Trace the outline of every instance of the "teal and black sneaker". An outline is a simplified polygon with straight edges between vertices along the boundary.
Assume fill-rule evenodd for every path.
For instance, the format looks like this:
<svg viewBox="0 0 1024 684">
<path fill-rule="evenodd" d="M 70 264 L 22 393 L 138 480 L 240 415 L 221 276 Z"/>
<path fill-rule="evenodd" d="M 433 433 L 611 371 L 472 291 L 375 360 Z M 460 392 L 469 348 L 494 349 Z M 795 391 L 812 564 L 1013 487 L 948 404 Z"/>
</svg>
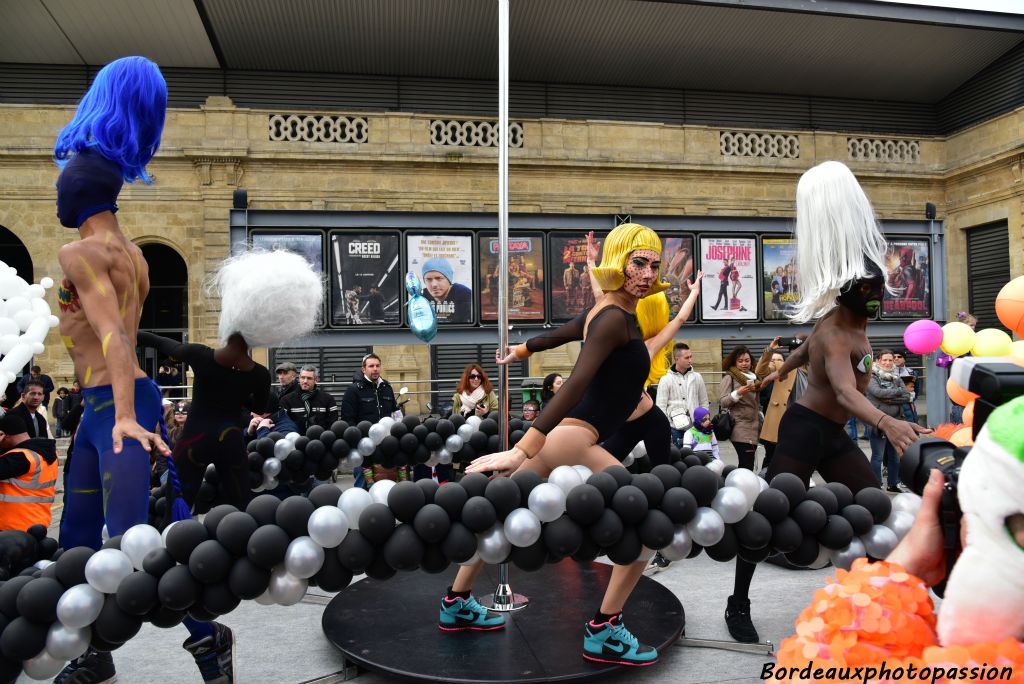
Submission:
<svg viewBox="0 0 1024 684">
<path fill-rule="evenodd" d="M 491 613 L 472 596 L 466 599 L 458 598 L 450 600 L 446 596 L 442 597 L 438 627 L 444 631 L 491 631 L 505 628 L 505 616 L 499 613 Z"/>
<path fill-rule="evenodd" d="M 583 657 L 591 661 L 632 666 L 648 666 L 657 662 L 657 650 L 652 647 L 641 644 L 636 639 L 622 623 L 620 618 L 614 618 L 606 622 L 598 624 L 592 621 L 587 623 L 583 643 Z"/>
</svg>

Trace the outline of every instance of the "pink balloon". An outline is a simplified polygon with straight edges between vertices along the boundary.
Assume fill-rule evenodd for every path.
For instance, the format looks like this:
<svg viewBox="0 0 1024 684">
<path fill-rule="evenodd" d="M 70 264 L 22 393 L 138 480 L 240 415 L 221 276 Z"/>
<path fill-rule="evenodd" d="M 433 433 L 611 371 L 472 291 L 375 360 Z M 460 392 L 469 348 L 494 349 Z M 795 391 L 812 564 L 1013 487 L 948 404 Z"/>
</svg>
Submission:
<svg viewBox="0 0 1024 684">
<path fill-rule="evenodd" d="M 943 339 L 943 332 L 941 326 L 932 320 L 920 320 L 912 323 L 905 329 L 903 340 L 908 351 L 918 354 L 930 354 L 939 348 Z"/>
</svg>

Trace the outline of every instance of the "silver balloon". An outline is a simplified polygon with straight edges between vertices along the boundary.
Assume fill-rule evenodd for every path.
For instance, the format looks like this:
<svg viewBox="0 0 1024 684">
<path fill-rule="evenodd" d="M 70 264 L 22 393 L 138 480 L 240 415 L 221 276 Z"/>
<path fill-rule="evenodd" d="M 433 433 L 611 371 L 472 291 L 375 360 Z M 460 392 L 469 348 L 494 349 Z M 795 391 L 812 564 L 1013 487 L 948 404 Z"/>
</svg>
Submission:
<svg viewBox="0 0 1024 684">
<path fill-rule="evenodd" d="M 31 566 L 41 570 L 53 564 L 53 561 L 44 559 L 38 561 Z"/>
<path fill-rule="evenodd" d="M 279 460 L 284 460 L 287 456 L 294 448 L 293 444 L 287 440 L 283 439 L 274 442 L 273 457 Z"/>
<path fill-rule="evenodd" d="M 735 487 L 742 491 L 747 499 L 749 507 L 752 507 L 754 502 L 761 491 L 757 475 L 751 471 L 744 468 L 736 468 L 726 476 L 725 481 L 726 486 Z"/>
<path fill-rule="evenodd" d="M 552 522 L 561 516 L 565 511 L 566 494 L 561 488 L 554 484 L 548 482 L 540 484 L 533 488 L 528 498 L 528 509 L 533 512 L 541 522 Z"/>
<path fill-rule="evenodd" d="M 117 549 L 101 549 L 92 555 L 88 560 L 85 567 L 85 574 L 87 582 L 96 590 L 106 594 L 112 594 L 116 592 L 121 581 L 133 572 L 132 562 L 125 553 Z"/>
<path fill-rule="evenodd" d="M 448 465 L 452 463 L 453 457 L 452 453 L 446 448 L 442 448 L 441 450 L 437 452 L 437 463 L 443 465 Z"/>
<path fill-rule="evenodd" d="M 67 663 L 67 660 L 59 660 L 50 655 L 45 648 L 31 659 L 23 661 L 22 665 L 26 675 L 32 679 L 37 680 L 49 680 L 58 674 L 64 667 Z"/>
<path fill-rule="evenodd" d="M 821 569 L 827 566 L 831 560 L 831 550 L 823 545 L 819 545 L 819 553 L 815 560 L 807 567 L 810 569 Z"/>
<path fill-rule="evenodd" d="M 628 453 L 623 459 L 621 465 L 627 468 L 633 465 L 635 459 L 632 453 Z"/>
<path fill-rule="evenodd" d="M 96 620 L 104 603 L 104 598 L 103 594 L 88 584 L 83 583 L 73 586 L 64 592 L 58 602 L 56 610 L 57 616 L 61 624 L 70 629 L 80 629 L 88 626 Z"/>
<path fill-rule="evenodd" d="M 370 486 L 369 493 L 373 502 L 387 505 L 389 492 L 396 484 L 396 482 L 389 480 L 380 480 Z"/>
<path fill-rule="evenodd" d="M 737 523 L 746 516 L 750 509 L 750 504 L 744 492 L 737 487 L 725 486 L 717 492 L 711 504 L 711 508 L 717 512 L 725 523 L 730 524 Z"/>
<path fill-rule="evenodd" d="M 347 517 L 349 530 L 358 529 L 358 520 L 360 515 L 365 508 L 373 502 L 369 492 L 363 489 L 354 487 L 344 491 L 339 500 L 338 506 Z"/>
<path fill-rule="evenodd" d="M 457 434 L 453 434 L 448 437 L 445 442 L 445 449 L 452 453 L 460 451 L 463 446 L 463 439 Z"/>
<path fill-rule="evenodd" d="M 850 543 L 845 547 L 841 549 L 831 551 L 831 559 L 833 564 L 838 568 L 849 570 L 855 560 L 866 556 L 867 552 L 863 543 L 859 538 L 854 537 Z"/>
<path fill-rule="evenodd" d="M 308 520 L 307 526 L 310 538 L 318 545 L 327 549 L 332 549 L 338 546 L 344 539 L 349 529 L 349 522 L 344 512 L 335 506 L 321 506 L 315 510 Z"/>
<path fill-rule="evenodd" d="M 292 575 L 282 566 L 278 565 L 272 570 L 268 590 L 270 596 L 276 604 L 286 606 L 294 605 L 302 599 L 308 589 L 308 582 Z"/>
<path fill-rule="evenodd" d="M 275 477 L 265 475 L 264 477 L 263 486 L 262 484 L 264 490 L 271 491 L 275 489 L 279 486 L 279 480 Z"/>
<path fill-rule="evenodd" d="M 339 461 L 339 471 L 347 472 L 361 466 L 364 460 L 362 455 L 355 451 L 351 451 Z"/>
<path fill-rule="evenodd" d="M 883 524 L 894 531 L 898 539 L 902 540 L 904 536 L 908 533 L 914 522 L 914 516 L 906 511 L 901 511 L 894 510 L 889 517 Z"/>
<path fill-rule="evenodd" d="M 768 483 L 762 476 L 758 476 L 758 482 L 761 492 L 762 492 L 768 489 L 770 485 Z"/>
<path fill-rule="evenodd" d="M 872 526 L 868 532 L 860 537 L 868 554 L 874 558 L 881 559 L 885 559 L 898 544 L 899 540 L 895 532 L 887 526 L 877 524 Z"/>
<path fill-rule="evenodd" d="M 440 451 L 432 451 L 428 459 L 424 464 L 429 467 L 433 467 L 439 464 L 440 460 Z"/>
<path fill-rule="evenodd" d="M 120 548 L 127 555 L 135 570 L 142 570 L 142 562 L 147 553 L 153 549 L 161 547 L 161 536 L 159 531 L 147 524 L 138 524 L 125 531 L 122 537 Z"/>
<path fill-rule="evenodd" d="M 580 476 L 582 481 L 586 483 L 589 478 L 593 475 L 593 471 L 587 467 L 578 463 L 577 465 L 572 466 L 577 472 Z"/>
<path fill-rule="evenodd" d="M 298 432 L 293 431 L 286 434 L 284 438 L 293 445 L 297 439 L 301 436 Z"/>
<path fill-rule="evenodd" d="M 687 558 L 692 548 L 692 540 L 689 533 L 684 525 L 675 525 L 674 532 L 672 540 L 668 546 L 660 550 L 661 554 L 666 560 L 673 561 L 678 561 Z"/>
<path fill-rule="evenodd" d="M 263 605 L 274 605 L 275 603 L 274 598 L 270 595 L 269 588 L 265 592 L 255 599 L 256 603 Z"/>
<path fill-rule="evenodd" d="M 497 523 L 488 530 L 478 535 L 478 552 L 480 559 L 489 564 L 497 564 L 503 562 L 507 559 L 511 549 L 511 544 L 504 534 L 503 527 L 500 523 Z"/>
<path fill-rule="evenodd" d="M 471 424 L 467 422 L 459 427 L 456 433 L 464 442 L 469 440 L 471 436 L 477 429 Z"/>
<path fill-rule="evenodd" d="M 291 541 L 287 548 L 284 560 L 284 567 L 290 575 L 300 579 L 308 579 L 317 573 L 323 565 L 325 558 L 325 550 L 308 536 L 300 536 Z"/>
<path fill-rule="evenodd" d="M 357 444 L 356 449 L 357 453 L 364 457 L 367 457 L 374 453 L 376 446 L 375 442 L 370 437 L 363 437 Z"/>
<path fill-rule="evenodd" d="M 161 534 L 161 542 L 162 546 L 166 547 L 167 543 L 167 538 L 168 534 L 171 529 L 178 521 L 174 521 L 167 525 L 163 530 Z"/>
<path fill-rule="evenodd" d="M 643 458 L 647 456 L 647 450 L 644 441 L 641 441 L 637 443 L 632 451 L 635 459 Z"/>
<path fill-rule="evenodd" d="M 482 418 L 476 415 L 471 415 L 466 419 L 466 424 L 471 425 L 475 431 L 479 426 L 482 421 Z"/>
<path fill-rule="evenodd" d="M 706 467 L 713 472 L 719 475 L 723 472 L 725 466 L 724 462 L 719 459 L 713 459 Z"/>
<path fill-rule="evenodd" d="M 378 421 L 378 424 L 382 425 L 389 434 L 392 427 L 396 421 L 390 416 L 385 416 Z"/>
<path fill-rule="evenodd" d="M 378 445 L 388 433 L 388 429 L 378 422 L 370 427 L 368 431 L 368 439 L 370 439 L 374 445 Z"/>
<path fill-rule="evenodd" d="M 50 626 L 46 641 L 46 651 L 55 659 L 65 661 L 72 660 L 82 655 L 89 646 L 91 637 L 91 629 L 87 627 L 71 629 L 57 621 Z"/>
<path fill-rule="evenodd" d="M 725 523 L 716 511 L 708 507 L 699 507 L 693 519 L 685 526 L 693 541 L 702 546 L 710 546 L 719 542 L 724 536 Z"/>
<path fill-rule="evenodd" d="M 281 461 L 273 457 L 265 460 L 262 467 L 263 476 L 276 478 L 280 474 L 282 467 Z"/>
<path fill-rule="evenodd" d="M 458 565 L 466 567 L 472 566 L 480 562 L 480 558 L 479 551 L 474 552 L 473 556 L 465 561 Z"/>
<path fill-rule="evenodd" d="M 567 495 L 575 487 L 584 483 L 579 473 L 571 466 L 564 465 L 559 466 L 552 470 L 548 477 L 548 482 L 557 486 Z"/>
<path fill-rule="evenodd" d="M 537 542 L 541 536 L 542 530 L 541 522 L 533 512 L 526 508 L 517 508 L 506 516 L 503 528 L 505 536 L 512 545 L 519 547 L 527 547 Z"/>
<path fill-rule="evenodd" d="M 921 505 L 921 497 L 915 493 L 907 492 L 899 494 L 892 499 L 892 510 L 906 512 L 915 517 Z"/>
</svg>

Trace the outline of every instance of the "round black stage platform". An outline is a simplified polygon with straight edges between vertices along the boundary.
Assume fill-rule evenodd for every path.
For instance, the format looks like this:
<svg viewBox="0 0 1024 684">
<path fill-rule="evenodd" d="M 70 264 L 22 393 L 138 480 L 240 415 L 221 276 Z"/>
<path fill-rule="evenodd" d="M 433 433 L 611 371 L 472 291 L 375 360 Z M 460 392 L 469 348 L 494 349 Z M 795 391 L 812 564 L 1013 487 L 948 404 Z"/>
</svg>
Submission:
<svg viewBox="0 0 1024 684">
<path fill-rule="evenodd" d="M 452 582 L 457 566 L 436 576 L 421 572 L 401 573 L 384 582 L 367 578 L 354 584 L 337 595 L 325 609 L 322 624 L 327 638 L 344 653 L 346 659 L 366 669 L 417 682 L 541 682 L 582 680 L 599 677 L 618 670 L 622 666 L 602 665 L 585 660 L 581 655 L 584 624 L 594 615 L 610 576 L 611 566 L 603 564 L 582 564 L 570 559 L 531 574 L 509 567 L 511 589 L 530 598 L 529 607 L 507 615 L 507 628 L 494 632 L 444 633 L 437 626 L 440 598 Z M 661 653 L 681 635 L 685 621 L 682 605 L 669 589 L 643 576 L 623 611 L 628 628 L 643 642 L 656 647 Z M 489 598 L 497 583 L 497 569 L 489 565 L 480 575 L 473 591 L 478 598 Z"/>
</svg>

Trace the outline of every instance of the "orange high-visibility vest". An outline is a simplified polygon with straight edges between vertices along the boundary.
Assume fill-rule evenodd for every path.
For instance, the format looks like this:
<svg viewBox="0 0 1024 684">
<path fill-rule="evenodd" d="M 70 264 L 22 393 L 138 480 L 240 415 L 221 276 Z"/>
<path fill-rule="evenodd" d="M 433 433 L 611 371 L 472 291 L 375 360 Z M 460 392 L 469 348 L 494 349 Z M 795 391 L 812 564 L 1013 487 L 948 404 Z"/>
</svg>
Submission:
<svg viewBox="0 0 1024 684">
<path fill-rule="evenodd" d="M 31 450 L 15 448 L 5 454 L 21 453 L 28 459 L 30 466 L 29 471 L 18 477 L 0 481 L 0 530 L 26 530 L 35 523 L 49 527 L 51 520 L 51 508 L 55 494 L 55 486 L 58 470 L 58 458 L 49 464 L 37 453 Z"/>
</svg>

